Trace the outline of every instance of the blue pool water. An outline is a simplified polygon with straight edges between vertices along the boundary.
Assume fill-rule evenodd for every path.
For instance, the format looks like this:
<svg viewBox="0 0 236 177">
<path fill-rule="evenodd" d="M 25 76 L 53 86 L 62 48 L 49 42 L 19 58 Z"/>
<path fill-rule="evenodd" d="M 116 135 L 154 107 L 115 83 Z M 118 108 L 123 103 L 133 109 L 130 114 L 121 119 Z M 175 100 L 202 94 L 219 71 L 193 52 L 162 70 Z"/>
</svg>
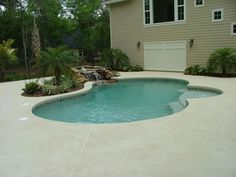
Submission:
<svg viewBox="0 0 236 177">
<path fill-rule="evenodd" d="M 187 81 L 170 79 L 131 79 L 119 81 L 117 84 L 96 86 L 88 94 L 61 100 L 41 105 L 33 109 L 33 113 L 38 116 L 43 118 L 60 121 L 69 122 L 94 123 L 115 123 L 135 121 L 160 117 L 172 114 L 174 109 L 168 104 L 178 102 L 179 97 L 183 94 L 182 90 L 186 89 L 188 83 Z M 211 92 L 210 96 L 217 95 Z"/>
</svg>

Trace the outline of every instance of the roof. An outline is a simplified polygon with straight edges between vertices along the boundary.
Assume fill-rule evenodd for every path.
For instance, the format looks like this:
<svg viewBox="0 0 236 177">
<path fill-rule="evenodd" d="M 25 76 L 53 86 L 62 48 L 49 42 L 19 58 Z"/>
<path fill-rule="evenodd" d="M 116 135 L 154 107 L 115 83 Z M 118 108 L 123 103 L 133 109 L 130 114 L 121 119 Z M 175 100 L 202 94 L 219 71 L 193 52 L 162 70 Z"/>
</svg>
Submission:
<svg viewBox="0 0 236 177">
<path fill-rule="evenodd" d="M 103 0 L 102 4 L 105 5 L 107 5 L 120 2 L 124 1 L 128 1 L 126 0 Z"/>
</svg>

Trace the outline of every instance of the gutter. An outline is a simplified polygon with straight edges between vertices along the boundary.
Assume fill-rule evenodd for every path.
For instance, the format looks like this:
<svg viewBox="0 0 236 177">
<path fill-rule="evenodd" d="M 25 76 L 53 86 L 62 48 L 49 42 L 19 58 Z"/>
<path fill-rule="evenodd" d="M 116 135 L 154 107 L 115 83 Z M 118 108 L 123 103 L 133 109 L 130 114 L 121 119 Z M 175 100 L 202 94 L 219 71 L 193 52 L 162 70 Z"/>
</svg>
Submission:
<svg viewBox="0 0 236 177">
<path fill-rule="evenodd" d="M 102 4 L 105 5 L 113 4 L 116 3 L 126 1 L 128 0 L 103 0 Z"/>
</svg>

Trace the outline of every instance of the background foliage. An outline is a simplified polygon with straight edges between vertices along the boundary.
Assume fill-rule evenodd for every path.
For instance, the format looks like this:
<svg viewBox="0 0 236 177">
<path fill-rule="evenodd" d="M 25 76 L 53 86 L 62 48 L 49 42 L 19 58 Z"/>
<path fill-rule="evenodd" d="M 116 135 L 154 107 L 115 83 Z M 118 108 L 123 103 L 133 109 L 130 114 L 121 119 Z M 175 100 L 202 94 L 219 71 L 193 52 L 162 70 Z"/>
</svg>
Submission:
<svg viewBox="0 0 236 177">
<path fill-rule="evenodd" d="M 17 56 L 19 59 L 19 64 L 17 67 L 23 67 L 30 74 L 33 62 L 34 62 L 31 46 L 32 42 L 32 35 L 34 24 L 34 19 L 39 31 L 41 50 L 45 51 L 48 47 L 56 48 L 62 45 L 65 45 L 73 49 L 83 49 L 85 56 L 85 60 L 89 62 L 93 62 L 93 58 L 95 57 L 105 49 L 110 47 L 109 16 L 108 9 L 102 5 L 100 0 L 2 0 L 0 3 L 0 44 L 3 40 L 14 39 L 13 47 L 17 49 Z"/>
</svg>

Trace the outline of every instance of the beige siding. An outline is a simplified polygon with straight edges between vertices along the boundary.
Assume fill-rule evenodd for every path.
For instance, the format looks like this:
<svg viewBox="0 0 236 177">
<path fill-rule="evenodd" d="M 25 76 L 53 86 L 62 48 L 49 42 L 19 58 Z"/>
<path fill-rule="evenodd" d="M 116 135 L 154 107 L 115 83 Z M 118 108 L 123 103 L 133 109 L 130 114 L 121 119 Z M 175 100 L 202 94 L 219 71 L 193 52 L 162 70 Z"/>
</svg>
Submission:
<svg viewBox="0 0 236 177">
<path fill-rule="evenodd" d="M 138 64 L 142 66 L 144 65 L 144 57 L 143 42 L 149 42 L 168 41 L 187 40 L 194 39 L 194 44 L 192 48 L 187 47 L 187 66 L 198 64 L 205 65 L 209 56 L 216 48 L 229 47 L 236 48 L 236 36 L 231 34 L 231 23 L 236 21 L 236 0 L 228 0 L 224 1 L 220 0 L 205 0 L 205 6 L 201 7 L 194 7 L 194 0 L 186 0 L 186 23 L 180 24 L 161 26 L 154 26 L 144 27 L 143 12 L 143 0 L 129 0 L 124 2 L 113 4 L 110 6 L 111 10 L 111 18 L 112 40 L 112 47 L 122 49 L 130 58 L 132 64 Z M 224 11 L 224 20 L 219 22 L 212 22 L 212 9 L 218 9 L 223 7 Z M 140 49 L 137 49 L 136 44 L 139 40 L 141 43 Z"/>
</svg>

